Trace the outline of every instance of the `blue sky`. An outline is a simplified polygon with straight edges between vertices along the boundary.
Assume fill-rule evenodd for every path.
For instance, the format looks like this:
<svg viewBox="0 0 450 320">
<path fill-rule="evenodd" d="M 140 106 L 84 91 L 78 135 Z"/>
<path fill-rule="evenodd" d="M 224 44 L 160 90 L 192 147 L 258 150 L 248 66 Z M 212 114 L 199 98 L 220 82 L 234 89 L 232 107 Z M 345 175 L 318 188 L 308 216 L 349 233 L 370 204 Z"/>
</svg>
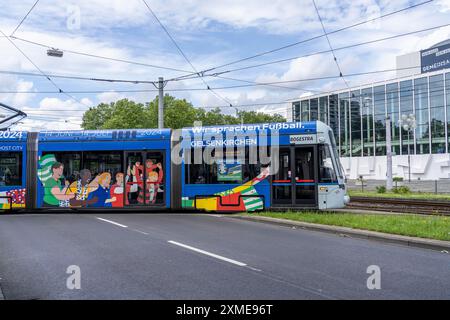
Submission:
<svg viewBox="0 0 450 320">
<path fill-rule="evenodd" d="M 154 11 L 198 70 L 203 70 L 284 45 L 323 34 L 312 0 L 209 0 L 181 0 L 147 1 Z M 63 49 L 185 70 L 191 68 L 149 12 L 141 0 L 89 0 L 69 1 L 41 0 L 14 36 Z M 15 127 L 26 130 L 49 129 L 78 129 L 83 111 L 101 102 L 110 102 L 122 98 L 129 98 L 141 102 L 152 100 L 157 92 L 143 92 L 121 93 L 116 91 L 154 89 L 152 85 L 116 84 L 76 80 L 52 79 L 63 91 L 98 91 L 94 94 L 81 93 L 73 94 L 76 100 L 62 94 L 42 93 L 56 89 L 46 78 L 0 74 L 0 92 L 29 91 L 34 93 L 0 93 L 0 101 L 27 112 L 31 116 Z M 88 77 L 139 80 L 156 80 L 160 76 L 167 78 L 179 77 L 182 73 L 76 55 L 66 52 L 62 59 L 48 57 L 44 48 L 18 40 L 12 40 L 44 73 Z M 428 4 L 342 32 L 330 35 L 330 41 L 335 48 L 444 24 L 450 23 L 450 0 L 436 0 Z M 344 74 L 395 68 L 395 56 L 426 48 L 438 42 L 450 38 L 450 27 L 347 50 L 337 51 L 336 56 Z M 237 106 L 255 103 L 259 106 L 244 108 L 288 115 L 288 105 L 258 105 L 270 102 L 277 102 L 318 91 L 326 91 L 346 86 L 341 79 L 286 84 L 287 89 L 263 86 L 217 90 L 219 94 Z M 383 0 L 315 0 L 328 32 L 421 2 L 402 0 L 391 1 Z M 250 81 L 265 82 L 292 80 L 336 75 L 338 71 L 332 56 L 328 53 L 228 74 L 224 76 Z M 171 95 L 189 100 L 197 107 L 223 106 L 225 102 L 207 91 L 169 91 L 173 89 L 206 88 L 200 79 L 168 83 L 166 88 Z M 303 55 L 329 49 L 327 40 L 323 37 L 314 41 L 217 70 L 218 71 Z M 17 1 L 0 0 L 0 29 L 9 36 L 36 0 Z M 0 37 L 0 71 L 38 72 L 35 67 L 4 37 Z M 346 81 L 355 86 L 373 81 L 394 78 L 396 73 L 385 73 L 374 76 L 349 77 Z M 215 78 L 204 78 L 211 87 L 235 86 L 243 83 Z M 235 109 L 223 108 L 224 112 L 233 113 Z"/>
</svg>

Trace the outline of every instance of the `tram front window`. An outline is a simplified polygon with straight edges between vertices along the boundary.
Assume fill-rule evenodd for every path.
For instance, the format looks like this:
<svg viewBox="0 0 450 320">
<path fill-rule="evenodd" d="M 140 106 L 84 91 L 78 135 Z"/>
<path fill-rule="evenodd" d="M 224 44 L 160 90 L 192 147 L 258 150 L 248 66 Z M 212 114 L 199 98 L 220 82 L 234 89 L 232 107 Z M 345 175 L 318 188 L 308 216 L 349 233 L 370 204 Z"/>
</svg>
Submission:
<svg viewBox="0 0 450 320">
<path fill-rule="evenodd" d="M 319 183 L 337 183 L 337 179 L 336 172 L 333 165 L 332 156 L 330 149 L 330 146 L 326 145 L 320 145 L 319 148 Z"/>
</svg>

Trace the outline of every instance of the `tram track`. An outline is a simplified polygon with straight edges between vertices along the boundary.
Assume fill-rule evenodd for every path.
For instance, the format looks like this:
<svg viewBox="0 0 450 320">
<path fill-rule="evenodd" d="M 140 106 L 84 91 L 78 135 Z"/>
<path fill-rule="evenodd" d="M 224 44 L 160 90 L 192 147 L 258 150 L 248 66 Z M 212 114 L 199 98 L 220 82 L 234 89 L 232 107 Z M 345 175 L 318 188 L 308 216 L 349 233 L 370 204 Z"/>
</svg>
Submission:
<svg viewBox="0 0 450 320">
<path fill-rule="evenodd" d="M 379 211 L 390 212 L 407 213 L 429 215 L 433 215 L 450 216 L 450 201 L 423 200 L 411 199 L 378 198 L 370 197 L 351 197 L 351 201 L 347 206 L 347 208 L 352 209 Z"/>
</svg>

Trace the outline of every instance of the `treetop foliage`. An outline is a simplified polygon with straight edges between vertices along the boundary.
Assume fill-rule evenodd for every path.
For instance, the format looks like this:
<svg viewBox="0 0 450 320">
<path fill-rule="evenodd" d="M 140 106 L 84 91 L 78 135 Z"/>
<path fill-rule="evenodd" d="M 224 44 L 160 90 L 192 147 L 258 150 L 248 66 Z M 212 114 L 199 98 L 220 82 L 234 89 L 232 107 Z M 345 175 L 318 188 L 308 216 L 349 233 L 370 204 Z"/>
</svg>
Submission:
<svg viewBox="0 0 450 320">
<path fill-rule="evenodd" d="M 91 108 L 84 113 L 83 118 L 82 127 L 86 130 L 108 129 L 158 128 L 158 96 L 152 102 L 144 104 L 135 102 L 127 99 L 123 99 L 109 104 L 101 103 L 95 107 Z M 208 111 L 201 108 L 196 108 L 189 102 L 184 99 L 178 99 L 169 95 L 165 95 L 164 100 L 164 124 L 166 128 L 176 129 L 193 126 L 194 122 L 201 121 L 204 126 L 232 124 L 249 123 L 284 122 L 287 120 L 279 114 L 272 115 L 253 111 L 239 111 L 237 115 L 223 114 L 219 108 L 213 109 Z"/>
</svg>

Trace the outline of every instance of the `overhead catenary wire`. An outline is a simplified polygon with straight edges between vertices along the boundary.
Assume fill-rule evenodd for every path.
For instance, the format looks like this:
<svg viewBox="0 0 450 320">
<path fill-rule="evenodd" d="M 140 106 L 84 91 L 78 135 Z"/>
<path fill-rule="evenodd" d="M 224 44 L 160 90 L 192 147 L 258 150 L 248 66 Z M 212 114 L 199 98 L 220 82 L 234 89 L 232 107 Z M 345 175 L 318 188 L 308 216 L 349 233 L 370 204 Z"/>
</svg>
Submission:
<svg viewBox="0 0 450 320">
<path fill-rule="evenodd" d="M 271 85 L 271 84 L 273 85 L 274 83 L 264 83 L 260 85 Z M 246 80 L 239 80 L 233 79 L 236 81 L 248 81 Z M 232 87 L 228 87 L 231 88 L 235 88 L 240 86 L 234 86 Z M 203 74 L 205 75 L 202 75 L 202 77 L 205 76 L 207 76 L 207 74 Z M 187 73 L 189 71 L 182 71 Z M 295 88 L 291 88 L 294 89 L 295 91 Z M 199 75 L 195 76 L 198 77 L 198 76 Z M 229 78 L 230 80 L 232 79 L 230 78 Z M 432 1 L 427 1 L 430 2 Z M 213 76 L 215 75 L 210 75 Z M 393 69 L 392 71 L 394 71 Z M 224 78 L 223 76 L 222 78 Z M 248 82 L 250 82 L 249 80 Z M 224 87 L 223 89 L 225 89 Z M 311 89 L 310 91 L 312 91 Z M 104 92 L 103 90 L 102 92 Z M 136 90 L 135 92 L 137 92 Z"/>
<path fill-rule="evenodd" d="M 73 80 L 85 80 L 99 82 L 119 83 L 142 84 L 156 84 L 156 81 L 146 80 L 137 80 L 115 79 L 108 78 L 92 77 L 86 77 L 70 75 L 61 75 L 46 73 L 46 75 L 52 78 L 57 78 Z M 44 76 L 40 73 L 25 72 L 5 70 L 0 70 L 0 74 L 4 74 L 17 75 L 26 76 L 41 77 Z"/>
<path fill-rule="evenodd" d="M 220 78 L 227 80 L 228 79 L 235 81 L 240 81 L 248 84 L 243 85 L 239 85 L 216 87 L 215 90 L 222 90 L 262 86 L 275 86 L 279 84 L 286 84 L 302 82 L 307 82 L 329 80 L 340 78 L 340 75 L 332 75 L 328 76 L 316 77 L 280 81 L 266 82 L 256 82 L 239 79 L 229 78 L 220 76 Z M 67 93 L 76 94 L 95 94 L 108 92 L 121 93 L 134 93 L 157 92 L 159 91 L 156 89 L 139 89 L 135 90 L 117 89 L 111 90 L 91 90 L 67 91 Z M 352 73 L 346 74 L 346 77 L 354 77 L 407 70 L 417 69 L 421 66 L 412 66 L 408 67 L 391 69 L 374 70 L 365 72 Z M 56 94 L 60 92 L 56 91 L 21 91 L 11 90 L 9 91 L 0 91 L 0 94 Z M 168 92 L 204 91 L 209 89 L 201 87 L 203 88 L 186 88 L 170 89 L 171 88 L 164 89 Z M 32 73 L 24 73 L 12 71 L 0 70 L 0 74 L 2 73 L 7 74 L 39 76 L 42 77 L 42 74 Z M 306 88 L 298 88 L 281 86 L 277 86 L 278 88 L 291 89 L 302 91 L 324 93 L 324 91 Z M 131 80 L 130 83 L 136 84 L 141 83 L 146 83 L 139 80 Z M 83 78 L 86 80 L 92 80 L 95 78 Z M 58 75 L 48 75 L 51 77 L 58 77 Z M 69 76 L 59 76 L 66 78 L 72 78 Z M 109 82 L 115 82 L 112 78 Z M 80 79 L 80 77 L 76 77 L 76 79 Z"/>
<path fill-rule="evenodd" d="M 310 89 L 295 87 L 290 87 L 282 86 L 277 83 L 268 83 L 252 81 L 243 79 L 239 79 L 228 77 L 217 75 L 216 78 L 220 78 L 220 79 L 246 83 L 250 84 L 253 86 L 265 86 L 283 89 L 295 90 L 307 92 L 321 92 L 321 91 Z"/>
<path fill-rule="evenodd" d="M 30 114 L 27 118 L 39 119 L 50 120 L 63 120 L 65 117 L 65 121 L 80 121 L 73 118 L 79 118 L 78 116 L 76 117 L 58 116 L 51 116 L 42 114 Z"/>
<path fill-rule="evenodd" d="M 74 100 L 84 105 L 86 105 L 84 103 L 80 101 L 76 98 L 69 94 L 63 91 L 55 82 L 38 67 L 36 63 L 34 63 L 32 59 L 27 55 L 9 38 L 6 39 L 25 57 L 41 74 L 45 76 L 48 81 L 60 92 L 58 93 L 62 93 Z M 6 34 L 1 30 L 0 29 L 0 33 L 6 36 Z"/>
<path fill-rule="evenodd" d="M 251 103 L 240 104 L 237 106 L 242 107 L 263 106 L 287 104 L 291 102 L 288 99 L 284 101 L 265 102 Z M 38 115 L 61 118 L 62 117 L 70 117 L 68 118 L 80 117 L 84 115 L 74 116 L 73 114 L 69 115 L 63 115 L 65 114 L 57 115 L 48 115 L 43 111 L 45 110 L 39 110 L 38 112 L 34 113 L 30 113 L 30 115 Z M 201 106 L 196 108 L 203 109 L 218 109 L 230 107 L 227 105 L 208 105 L 206 106 Z M 53 112 L 63 112 L 68 111 L 71 109 L 57 110 L 52 110 L 48 109 L 44 111 Z M 93 109 L 96 107 L 92 107 L 86 110 L 75 109 L 70 111 L 77 111 L 84 112 L 89 110 L 89 109 Z M 27 110 L 28 113 L 31 110 Z"/>
<path fill-rule="evenodd" d="M 317 6 L 315 0 L 311 0 L 313 4 L 319 20 L 326 39 L 332 54 L 335 63 L 339 72 L 339 74 L 341 78 L 348 88 L 350 88 L 350 87 L 344 76 L 340 65 L 336 56 L 332 45 L 325 27 Z"/>
<path fill-rule="evenodd" d="M 13 36 L 24 22 L 39 2 L 41 0 L 36 0 L 35 2 L 26 14 L 22 19 L 20 22 L 13 31 L 10 36 Z"/>
<path fill-rule="evenodd" d="M 414 99 L 415 94 L 416 91 L 420 91 L 420 88 L 416 88 L 411 82 L 411 89 L 387 89 L 379 94 L 375 93 L 372 100 L 368 103 L 360 99 L 368 97 L 362 92 L 365 90 L 355 90 L 360 92 L 360 94 L 355 94 L 352 90 L 350 95 L 346 95 L 345 98 L 341 98 L 336 91 L 329 92 L 330 95 L 336 95 L 336 99 L 350 101 L 353 110 L 353 103 L 360 103 L 358 106 L 362 113 L 362 108 L 367 107 L 371 107 L 380 103 L 384 106 L 385 102 L 385 93 L 387 98 L 387 102 L 392 101 L 399 101 L 398 98 L 400 94 L 410 94 L 404 96 L 402 100 L 409 99 Z M 60 119 L 72 119 L 81 117 L 85 114 L 76 116 L 72 113 L 68 114 L 64 114 L 64 112 L 78 111 L 83 113 L 96 107 L 93 107 L 86 110 L 78 109 L 70 109 L 66 108 L 62 109 L 50 109 L 26 110 L 26 111 L 30 118 L 37 118 L 49 120 Z M 294 103 L 304 100 L 317 99 L 319 98 L 316 96 L 309 96 L 301 98 L 292 98 L 281 101 L 255 102 L 253 103 L 239 104 L 239 107 L 263 107 L 281 105 L 286 105 L 286 110 L 252 110 L 257 112 L 272 113 L 276 113 L 280 114 L 284 112 L 289 112 L 289 105 L 294 105 Z M 440 83 L 442 87 L 430 90 L 430 94 L 439 93 L 443 95 L 444 93 L 443 80 L 435 80 L 429 85 Z M 227 105 L 216 105 L 214 106 L 201 106 L 200 109 L 208 110 L 221 109 L 228 107 Z M 370 88 L 365 88 L 371 91 Z M 49 113 L 56 113 L 54 114 L 47 114 Z M 409 81 L 413 80 L 405 80 Z"/>
<path fill-rule="evenodd" d="M 290 61 L 298 59 L 303 58 L 319 55 L 332 52 L 329 50 L 320 51 L 307 54 L 284 59 L 276 60 L 254 65 L 246 66 L 214 73 L 212 74 L 205 73 L 200 75 L 193 75 L 191 71 L 183 71 L 186 72 L 190 72 L 190 74 L 185 78 L 181 77 L 165 80 L 165 82 L 188 80 L 193 79 L 207 77 L 217 77 L 221 75 L 239 71 L 245 70 L 276 64 Z M 388 37 L 376 39 L 354 44 L 341 47 L 337 48 L 334 48 L 334 51 L 344 50 L 375 43 L 394 39 L 411 35 L 441 28 L 449 26 L 450 24 L 444 24 L 442 25 L 436 26 L 405 33 Z M 31 41 L 21 39 L 16 37 L 11 38 L 29 42 Z M 52 48 L 49 46 L 35 43 L 35 44 L 43 46 L 47 48 Z M 141 64 L 148 67 L 153 65 Z M 125 60 L 116 59 L 112 60 L 118 60 L 123 62 Z M 129 63 L 133 63 L 135 62 L 126 61 L 125 62 Z M 8 38 L 7 36 L 4 37 Z"/>
<path fill-rule="evenodd" d="M 413 85 L 413 80 L 409 79 L 403 81 L 404 83 L 411 82 L 411 85 L 409 89 L 405 89 L 410 86 L 398 89 L 386 89 L 386 94 L 389 95 L 396 94 L 397 98 L 393 97 L 395 99 L 397 99 L 400 93 L 407 94 L 409 93 L 411 98 L 416 91 L 420 91 L 420 88 Z M 362 86 L 361 89 L 362 89 L 360 94 L 355 94 L 354 91 L 360 91 L 360 87 L 354 89 L 356 90 L 349 90 L 345 88 L 338 89 L 324 93 L 324 95 L 338 95 L 339 91 L 344 91 L 352 94 L 344 100 L 366 97 L 366 94 L 363 94 L 364 89 L 368 89 L 372 92 L 370 88 Z M 283 104 L 284 103 L 310 99 L 316 99 L 318 96 L 312 96 L 298 97 L 292 98 L 281 101 L 273 102 L 266 102 L 256 103 L 258 105 Z M 435 85 L 439 86 L 436 88 L 430 88 L 430 94 L 439 93 L 444 94 L 443 78 L 435 80 L 429 82 L 430 87 Z M 77 111 L 88 111 L 77 108 L 73 109 L 63 108 L 65 109 L 50 109 L 26 110 L 26 112 L 54 112 Z M 216 106 L 204 107 L 199 108 L 214 108 L 223 107 L 221 104 Z M 242 106 L 254 106 L 255 103 L 249 103 L 251 104 L 239 105 Z M 373 83 L 371 85 L 377 88 L 377 83 Z M 383 83 L 386 81 L 381 81 L 380 86 L 384 87 Z M 380 100 L 383 104 L 385 100 L 384 97 Z M 380 94 L 384 96 L 385 95 L 384 91 Z M 375 93 L 374 96 L 378 96 L 379 94 Z M 407 99 L 406 95 L 403 100 Z M 96 107 L 92 107 L 88 109 L 95 108 Z"/>
<path fill-rule="evenodd" d="M 156 81 L 144 80 L 136 80 L 114 79 L 108 78 L 90 77 L 86 77 L 67 75 L 58 75 L 45 73 L 52 78 L 59 78 L 73 80 L 83 80 L 100 82 L 117 83 L 142 84 L 153 84 L 156 88 Z M 214 77 L 226 80 L 229 80 L 237 82 L 251 83 L 251 84 L 267 86 L 280 88 L 293 90 L 297 90 L 309 92 L 310 91 L 315 91 L 311 89 L 296 88 L 281 86 L 273 84 L 267 83 L 261 83 L 253 81 L 228 77 L 220 76 L 208 75 L 208 77 Z M 5 74 L 27 76 L 40 77 L 44 76 L 42 74 L 27 72 L 22 72 L 6 70 L 0 70 L 0 74 Z M 198 79 L 196 77 L 191 79 Z"/>
<path fill-rule="evenodd" d="M 44 47 L 48 49 L 57 48 L 63 52 L 95 58 L 143 66 L 187 73 L 189 76 L 193 74 L 192 71 L 184 70 L 176 68 L 154 65 L 141 62 L 134 61 L 109 57 L 83 52 L 65 49 L 61 48 L 56 45 L 49 45 L 14 36 L 14 31 L 11 38 L 38 46 Z M 205 70 L 209 72 L 210 71 L 251 59 L 289 48 L 304 43 L 325 37 L 323 34 L 286 45 L 281 47 L 266 51 L 247 57 L 224 64 Z M 423 2 L 411 5 L 407 7 L 397 10 L 369 19 L 328 32 L 329 35 L 347 30 L 359 26 L 390 16 L 427 4 L 432 2 L 435 0 L 428 0 Z M 0 37 L 9 37 L 5 35 Z M 175 79 L 169 79 L 174 81 Z"/>
<path fill-rule="evenodd" d="M 197 71 L 196 67 L 195 67 L 187 56 L 175 40 L 167 29 L 154 12 L 149 5 L 146 0 L 142 0 L 142 1 L 145 5 L 149 11 L 161 27 L 183 57 L 191 67 L 195 74 L 197 74 L 209 91 L 210 91 L 218 98 L 229 104 L 229 106 L 232 106 L 232 103 L 227 99 L 219 94 L 212 88 L 209 85 L 203 77 L 203 75 Z"/>
<path fill-rule="evenodd" d="M 284 101 L 267 102 L 255 103 L 239 104 L 239 106 L 243 107 L 247 106 L 281 104 L 289 102 L 298 101 L 306 99 L 317 98 L 317 96 L 311 96 L 299 97 L 292 98 L 283 100 Z M 386 90 L 386 94 L 390 94 L 409 93 L 413 93 L 419 90 L 415 89 L 413 85 L 411 89 L 404 89 Z M 47 112 L 54 111 L 58 112 L 71 111 L 85 111 L 87 110 L 73 109 L 69 109 L 55 109 L 35 110 L 41 112 Z M 364 97 L 367 95 L 361 94 L 353 94 L 346 99 L 351 99 Z M 430 90 L 430 93 L 437 93 L 439 92 L 444 93 L 443 88 L 437 89 Z M 333 94 L 337 94 L 340 90 L 344 91 L 349 89 L 338 89 L 338 90 L 327 92 L 328 95 Z M 217 105 L 213 106 L 198 107 L 201 108 L 217 108 L 224 107 L 224 105 Z M 430 82 L 430 84 L 441 82 L 442 81 L 436 81 L 434 82 Z M 357 89 L 353 91 L 360 91 L 360 89 Z M 380 101 L 384 102 L 384 97 Z M 345 92 L 353 92 L 351 90 Z M 90 107 L 91 109 L 96 107 Z M 409 79 L 405 81 L 410 81 Z M 384 93 L 381 94 L 384 96 Z M 375 96 L 377 95 L 375 92 Z M 29 110 L 26 111 L 29 112 Z"/>
<path fill-rule="evenodd" d="M 335 48 L 334 49 L 335 53 L 337 51 L 344 50 L 367 45 L 399 38 L 415 34 L 434 30 L 449 26 L 450 26 L 450 23 L 444 24 L 427 28 L 409 32 L 396 35 L 367 41 Z M 234 72 L 256 68 L 286 62 L 292 61 L 297 59 L 304 58 L 327 53 L 331 53 L 331 50 L 325 50 L 288 58 L 276 60 L 258 64 L 240 67 L 239 68 L 231 69 L 220 72 L 214 73 L 217 75 L 225 74 Z"/>
<path fill-rule="evenodd" d="M 17 40 L 37 46 L 43 47 L 48 49 L 57 48 L 61 51 L 67 53 L 84 56 L 92 58 L 100 59 L 117 62 L 141 66 L 166 70 L 170 71 L 174 71 L 186 73 L 190 74 L 193 72 L 178 68 L 162 66 L 151 64 L 135 61 L 123 59 L 109 57 L 96 54 L 87 53 L 78 51 L 60 48 L 57 46 L 53 46 L 22 38 L 14 36 L 10 36 L 13 40 Z"/>
<path fill-rule="evenodd" d="M 309 38 L 305 39 L 289 44 L 276 48 L 258 53 L 247 57 L 242 58 L 214 67 L 205 70 L 204 72 L 208 72 L 228 66 L 249 60 L 280 51 L 302 44 L 325 37 L 326 35 L 322 34 Z M 334 34 L 376 21 L 393 15 L 413 9 L 430 3 L 435 0 L 428 0 L 423 2 L 415 4 L 393 11 L 389 12 L 373 18 L 367 19 L 363 21 L 340 28 L 332 31 L 328 32 L 328 35 Z"/>
</svg>

